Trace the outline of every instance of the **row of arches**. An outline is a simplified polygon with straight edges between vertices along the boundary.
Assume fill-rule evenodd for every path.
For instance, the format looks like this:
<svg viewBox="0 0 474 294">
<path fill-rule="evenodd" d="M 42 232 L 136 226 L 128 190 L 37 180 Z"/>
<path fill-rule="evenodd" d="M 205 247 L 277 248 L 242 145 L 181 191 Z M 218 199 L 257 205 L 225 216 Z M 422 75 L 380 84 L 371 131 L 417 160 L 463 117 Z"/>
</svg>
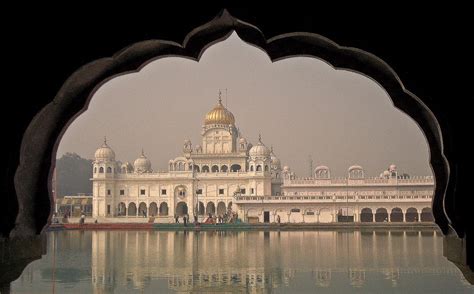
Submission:
<svg viewBox="0 0 474 294">
<path fill-rule="evenodd" d="M 213 173 L 220 172 L 236 172 L 241 171 L 242 167 L 238 164 L 234 164 L 229 167 L 228 165 L 221 165 L 220 167 L 217 165 L 211 165 L 213 166 L 206 165 L 202 165 L 201 167 L 197 165 L 194 165 L 194 171 L 197 172 L 204 172 L 202 173 L 211 172 L 215 172 Z"/>
<path fill-rule="evenodd" d="M 401 208 L 395 207 L 390 212 L 385 208 L 380 208 L 376 209 L 374 214 L 371 208 L 365 208 L 361 210 L 360 217 L 360 222 L 419 222 L 417 221 L 426 222 L 430 222 L 434 221 L 431 208 L 427 207 L 424 208 L 420 211 L 413 207 L 408 208 L 404 214 Z"/>
<path fill-rule="evenodd" d="M 97 170 L 97 167 L 94 167 L 94 173 L 97 173 L 98 170 L 98 173 L 105 173 L 105 171 L 104 167 L 99 167 Z M 112 173 L 112 171 L 116 172 L 115 171 L 115 169 L 116 168 L 112 169 L 112 167 L 107 167 L 106 170 L 107 173 Z"/>
<path fill-rule="evenodd" d="M 298 223 L 302 222 L 309 223 L 353 222 L 434 222 L 431 208 L 427 207 L 420 210 L 413 207 L 408 208 L 404 213 L 401 208 L 395 207 L 389 211 L 385 208 L 379 208 L 374 211 L 370 208 L 363 208 L 360 212 L 358 217 L 353 208 L 346 208 L 335 210 L 331 208 L 325 207 L 317 209 L 313 208 L 309 208 L 303 209 L 294 207 L 290 209 L 286 208 L 279 208 L 272 211 L 266 211 L 254 208 L 247 210 L 247 221 L 254 221 L 258 219 L 259 222 L 283 222 Z"/>
<path fill-rule="evenodd" d="M 167 202 L 163 202 L 158 206 L 156 202 L 151 202 L 148 207 L 145 202 L 140 202 L 138 206 L 135 202 L 131 202 L 127 205 L 123 202 L 119 202 L 117 209 L 117 216 L 169 216 L 169 210 Z M 218 202 L 216 207 L 214 202 L 210 201 L 205 206 L 203 202 L 199 201 L 199 202 L 196 206 L 196 210 L 198 213 L 198 215 L 224 215 L 232 206 L 232 202 L 230 202 L 226 205 L 223 201 Z M 176 204 L 175 214 L 178 216 L 182 216 L 189 213 L 187 202 L 181 201 Z"/>
<path fill-rule="evenodd" d="M 256 165 L 255 167 L 255 171 L 263 171 L 262 169 L 262 165 Z M 264 168 L 265 171 L 269 171 L 269 169 L 268 165 L 265 165 Z M 250 167 L 250 171 L 254 171 L 254 165 L 251 165 Z"/>
</svg>

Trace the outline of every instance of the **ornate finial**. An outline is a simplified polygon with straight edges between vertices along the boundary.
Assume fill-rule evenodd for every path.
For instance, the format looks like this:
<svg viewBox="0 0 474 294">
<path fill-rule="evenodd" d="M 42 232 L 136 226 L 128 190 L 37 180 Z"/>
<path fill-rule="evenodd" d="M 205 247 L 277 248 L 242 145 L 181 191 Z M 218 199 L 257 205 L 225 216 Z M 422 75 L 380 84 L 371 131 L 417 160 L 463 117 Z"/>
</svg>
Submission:
<svg viewBox="0 0 474 294">
<path fill-rule="evenodd" d="M 141 155 L 144 156 L 146 156 L 144 154 L 144 150 L 142 146 L 142 148 Z"/>
<path fill-rule="evenodd" d="M 222 98 L 221 97 L 221 93 L 222 95 L 220 88 L 219 90 L 219 99 L 218 97 L 219 104 L 221 104 Z"/>
<path fill-rule="evenodd" d="M 104 138 L 104 145 L 107 145 L 107 140 L 105 135 Z"/>
<path fill-rule="evenodd" d="M 261 134 L 259 132 L 259 139 L 258 139 L 260 143 L 262 143 L 261 138 Z"/>
</svg>

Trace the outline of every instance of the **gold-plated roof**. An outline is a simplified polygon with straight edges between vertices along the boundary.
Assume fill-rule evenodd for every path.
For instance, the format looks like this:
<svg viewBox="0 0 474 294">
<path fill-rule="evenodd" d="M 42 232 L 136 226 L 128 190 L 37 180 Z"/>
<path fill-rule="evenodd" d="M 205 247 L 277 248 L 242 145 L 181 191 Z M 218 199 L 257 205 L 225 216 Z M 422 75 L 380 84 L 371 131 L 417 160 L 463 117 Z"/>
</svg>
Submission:
<svg viewBox="0 0 474 294">
<path fill-rule="evenodd" d="M 235 119 L 232 113 L 225 108 L 222 104 L 220 96 L 219 95 L 219 100 L 217 105 L 209 112 L 207 114 L 204 121 L 205 125 L 214 124 L 223 124 L 230 125 L 228 124 L 234 125 L 235 123 Z"/>
</svg>

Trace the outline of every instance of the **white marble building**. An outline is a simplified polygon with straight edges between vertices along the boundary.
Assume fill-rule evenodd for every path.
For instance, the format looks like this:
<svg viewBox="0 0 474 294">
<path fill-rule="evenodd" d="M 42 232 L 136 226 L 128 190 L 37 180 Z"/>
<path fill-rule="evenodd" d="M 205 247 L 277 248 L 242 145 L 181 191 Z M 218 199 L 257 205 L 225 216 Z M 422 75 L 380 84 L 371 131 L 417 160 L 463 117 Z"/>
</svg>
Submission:
<svg viewBox="0 0 474 294">
<path fill-rule="evenodd" d="M 233 204 L 235 192 L 244 195 L 261 196 L 278 194 L 282 182 L 280 177 L 281 171 L 279 161 L 268 147 L 263 144 L 261 138 L 254 147 L 238 132 L 233 114 L 223 106 L 219 96 L 219 103 L 206 115 L 202 129 L 202 143 L 193 147 L 190 140 L 185 140 L 182 155 L 169 161 L 167 172 L 153 172 L 150 160 L 142 153 L 133 164 L 120 162 L 116 160 L 114 151 L 105 142 L 95 153 L 95 160 L 93 164 L 93 217 L 114 217 L 151 215 L 166 217 L 187 213 L 192 218 L 197 212 L 199 215 L 216 214 L 222 215 L 230 209 L 235 211 L 239 209 Z"/>
<path fill-rule="evenodd" d="M 280 222 L 388 221 L 408 221 L 423 220 L 422 212 L 429 213 L 434 186 L 433 177 L 413 178 L 404 178 L 398 175 L 394 164 L 377 178 L 366 178 L 363 170 L 359 165 L 349 168 L 347 178 L 332 178 L 328 167 L 322 166 L 316 168 L 312 178 L 297 178 L 286 165 L 282 170 L 280 161 L 272 150 L 263 143 L 261 137 L 254 146 L 238 131 L 233 114 L 223 106 L 219 95 L 218 103 L 205 117 L 201 132 L 202 142 L 194 147 L 190 140 L 185 140 L 182 155 L 169 161 L 167 172 L 154 172 L 150 161 L 143 152 L 133 163 L 122 163 L 115 158 L 115 153 L 105 142 L 96 152 L 93 167 L 93 218 L 130 218 L 154 216 L 163 221 L 171 220 L 176 215 L 188 214 L 192 220 L 195 214 L 203 217 L 209 214 L 222 215 L 230 210 L 237 212 L 242 220 L 252 222 L 276 222 L 279 216 Z M 372 213 L 369 217 L 369 208 Z"/>
</svg>

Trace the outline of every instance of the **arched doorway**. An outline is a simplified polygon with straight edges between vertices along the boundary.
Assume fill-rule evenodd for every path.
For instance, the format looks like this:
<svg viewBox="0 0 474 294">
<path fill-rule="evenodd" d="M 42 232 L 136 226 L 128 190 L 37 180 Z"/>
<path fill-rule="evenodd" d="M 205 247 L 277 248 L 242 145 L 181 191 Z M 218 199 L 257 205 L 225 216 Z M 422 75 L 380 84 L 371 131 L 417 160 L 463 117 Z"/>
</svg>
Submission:
<svg viewBox="0 0 474 294">
<path fill-rule="evenodd" d="M 219 172 L 219 167 L 217 165 L 213 165 L 215 166 L 212 166 L 211 171 L 214 172 Z"/>
<path fill-rule="evenodd" d="M 139 215 L 139 216 L 146 217 L 147 215 L 147 208 L 146 203 L 142 202 L 139 205 L 138 211 Z"/>
<path fill-rule="evenodd" d="M 212 202 L 208 202 L 206 206 L 206 214 L 210 214 L 213 215 L 215 214 L 215 204 Z"/>
<path fill-rule="evenodd" d="M 423 207 L 420 218 L 422 222 L 433 222 L 434 220 L 433 214 L 432 213 L 432 209 L 429 207 L 425 207 L 424 209 Z"/>
<path fill-rule="evenodd" d="M 226 165 L 222 165 L 224 166 L 221 166 L 221 172 L 227 172 L 228 171 L 228 167 Z"/>
<path fill-rule="evenodd" d="M 196 210 L 198 213 L 198 215 L 204 215 L 205 213 L 205 208 L 203 202 L 199 201 L 198 205 L 197 203 L 196 206 Z"/>
<path fill-rule="evenodd" d="M 330 209 L 326 208 L 321 208 L 319 212 L 319 222 L 322 223 L 329 223 L 333 222 L 333 216 Z"/>
<path fill-rule="evenodd" d="M 186 203 L 182 201 L 176 205 L 176 215 L 179 216 L 183 216 L 188 214 L 188 207 Z"/>
<path fill-rule="evenodd" d="M 231 169 L 230 167 L 231 172 L 236 172 L 241 170 L 241 166 L 238 164 L 235 164 L 231 165 Z"/>
<path fill-rule="evenodd" d="M 160 205 L 159 210 L 159 215 L 162 216 L 168 216 L 168 204 L 166 202 L 162 202 Z"/>
<path fill-rule="evenodd" d="M 277 217 L 280 217 L 280 223 L 284 223 L 288 222 L 288 215 L 284 208 L 280 208 L 275 210 L 275 220 L 273 221 L 277 222 Z"/>
<path fill-rule="evenodd" d="M 158 213 L 158 208 L 156 203 L 155 202 L 151 202 L 153 203 L 150 203 L 149 210 L 149 215 L 152 216 L 156 216 Z"/>
<path fill-rule="evenodd" d="M 126 204 L 124 202 L 120 202 L 118 206 L 118 213 L 117 211 L 118 216 L 125 216 L 126 214 Z"/>
<path fill-rule="evenodd" d="M 301 209 L 297 208 L 292 208 L 290 211 L 289 222 L 292 223 L 299 223 L 303 222 L 301 211 Z"/>
<path fill-rule="evenodd" d="M 314 209 L 306 209 L 304 218 L 304 222 L 307 223 L 316 223 L 317 221 L 317 215 Z"/>
<path fill-rule="evenodd" d="M 405 214 L 405 218 L 406 222 L 417 222 L 418 220 L 418 212 L 416 208 L 411 207 L 409 208 L 408 208 Z"/>
<path fill-rule="evenodd" d="M 387 209 L 383 208 L 378 208 L 376 211 L 375 218 L 375 222 L 388 222 L 388 214 Z"/>
<path fill-rule="evenodd" d="M 227 210 L 226 207 L 225 203 L 221 201 L 221 202 L 218 203 L 217 208 L 217 215 L 222 216 L 226 213 Z"/>
<path fill-rule="evenodd" d="M 373 214 L 372 209 L 368 208 L 364 208 L 361 210 L 360 217 L 360 222 L 373 222 Z"/>
<path fill-rule="evenodd" d="M 395 207 L 397 208 L 393 208 L 390 215 L 390 221 L 393 222 L 403 222 L 403 213 L 401 208 Z"/>
<path fill-rule="evenodd" d="M 132 203 L 129 203 L 128 210 L 128 216 L 136 216 L 137 214 L 137 208 L 135 203 L 134 202 L 130 202 Z"/>
</svg>

